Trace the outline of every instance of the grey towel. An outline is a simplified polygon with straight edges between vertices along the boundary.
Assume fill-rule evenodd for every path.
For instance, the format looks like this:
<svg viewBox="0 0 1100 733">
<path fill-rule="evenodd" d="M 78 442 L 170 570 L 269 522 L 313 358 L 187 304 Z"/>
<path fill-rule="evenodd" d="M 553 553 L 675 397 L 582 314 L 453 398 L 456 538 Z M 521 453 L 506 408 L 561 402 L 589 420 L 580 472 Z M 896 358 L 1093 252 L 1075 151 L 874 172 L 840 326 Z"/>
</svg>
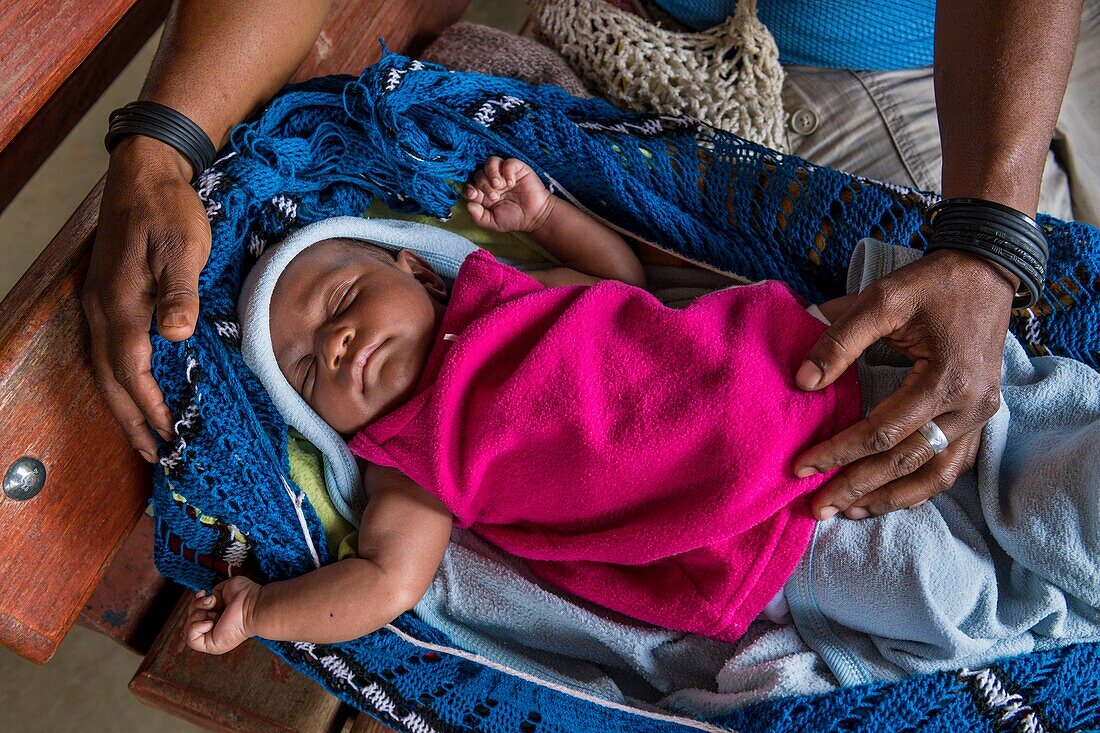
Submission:
<svg viewBox="0 0 1100 733">
<path fill-rule="evenodd" d="M 588 98 L 592 96 L 581 80 L 570 68 L 558 53 L 534 40 L 478 24 L 464 22 L 449 26 L 421 56 L 425 60 L 442 64 L 453 69 L 514 78 L 533 84 L 552 84 L 561 87 L 575 96 Z"/>
</svg>

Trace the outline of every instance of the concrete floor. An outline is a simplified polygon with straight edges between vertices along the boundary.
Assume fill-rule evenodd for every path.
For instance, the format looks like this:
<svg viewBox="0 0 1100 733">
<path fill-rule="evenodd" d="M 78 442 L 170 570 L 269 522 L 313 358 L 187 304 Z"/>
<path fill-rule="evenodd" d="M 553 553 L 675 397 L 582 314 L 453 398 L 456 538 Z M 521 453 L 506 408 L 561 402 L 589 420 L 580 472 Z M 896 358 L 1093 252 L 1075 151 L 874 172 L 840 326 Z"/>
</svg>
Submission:
<svg viewBox="0 0 1100 733">
<path fill-rule="evenodd" d="M 116 731 L 170 733 L 202 730 L 196 726 L 141 704 L 126 688 L 141 659 L 105 637 L 75 626 L 52 660 L 39 667 L 0 646 L 0 733 L 112 733 Z M 0 299 L 5 295 L 74 211 L 105 170 L 109 159 L 102 145 L 108 112 L 135 98 L 148 69 L 159 38 L 159 31 L 72 131 L 0 217 Z M 463 19 L 513 31 L 518 30 L 528 12 L 521 0 L 474 0 Z"/>
</svg>

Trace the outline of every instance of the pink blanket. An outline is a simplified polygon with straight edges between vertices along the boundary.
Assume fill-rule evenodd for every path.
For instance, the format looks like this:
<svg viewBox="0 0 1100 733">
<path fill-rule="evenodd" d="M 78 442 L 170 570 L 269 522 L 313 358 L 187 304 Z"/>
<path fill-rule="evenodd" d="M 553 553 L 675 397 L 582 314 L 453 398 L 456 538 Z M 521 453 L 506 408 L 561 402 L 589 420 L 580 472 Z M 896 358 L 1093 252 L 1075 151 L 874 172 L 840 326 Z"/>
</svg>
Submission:
<svg viewBox="0 0 1100 733">
<path fill-rule="evenodd" d="M 412 400 L 368 426 L 349 443 L 352 451 L 370 461 L 396 468 L 441 499 L 461 525 L 524 561 L 544 581 L 605 607 L 651 623 L 728 640 L 736 639 L 783 585 L 807 546 L 813 527 L 807 497 L 826 477 L 794 478 L 789 465 L 798 451 L 854 422 L 860 415 L 860 393 L 854 369 L 824 392 L 804 393 L 793 385 L 793 374 L 824 326 L 810 315 L 782 283 L 770 282 L 714 292 L 682 310 L 669 309 L 644 290 L 609 280 L 590 286 L 549 288 L 479 251 L 468 258 L 459 272 L 437 341 Z"/>
</svg>

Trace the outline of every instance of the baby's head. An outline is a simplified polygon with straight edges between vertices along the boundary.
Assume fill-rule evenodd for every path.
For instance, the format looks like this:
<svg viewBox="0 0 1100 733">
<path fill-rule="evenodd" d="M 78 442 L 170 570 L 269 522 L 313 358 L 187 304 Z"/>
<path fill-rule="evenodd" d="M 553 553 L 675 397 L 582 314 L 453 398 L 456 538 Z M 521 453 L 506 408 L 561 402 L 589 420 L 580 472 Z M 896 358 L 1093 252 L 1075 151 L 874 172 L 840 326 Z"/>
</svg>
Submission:
<svg viewBox="0 0 1100 733">
<path fill-rule="evenodd" d="M 241 354 L 287 424 L 298 431 L 323 453 L 326 488 L 340 514 L 354 525 L 359 520 L 356 504 L 361 498 L 360 472 L 344 438 L 409 398 L 421 374 L 442 317 L 445 280 L 453 282 L 464 259 L 478 248 L 469 240 L 438 227 L 408 221 L 342 216 L 309 223 L 263 253 L 243 284 L 238 309 L 241 333 Z"/>
<path fill-rule="evenodd" d="M 355 239 L 333 238 L 316 242 L 292 258 L 276 281 L 270 304 L 271 345 L 280 370 L 290 384 L 325 422 L 342 434 L 351 434 L 408 400 L 425 365 L 442 317 L 446 295 L 446 284 L 424 259 L 406 248 L 392 253 L 381 246 Z"/>
</svg>

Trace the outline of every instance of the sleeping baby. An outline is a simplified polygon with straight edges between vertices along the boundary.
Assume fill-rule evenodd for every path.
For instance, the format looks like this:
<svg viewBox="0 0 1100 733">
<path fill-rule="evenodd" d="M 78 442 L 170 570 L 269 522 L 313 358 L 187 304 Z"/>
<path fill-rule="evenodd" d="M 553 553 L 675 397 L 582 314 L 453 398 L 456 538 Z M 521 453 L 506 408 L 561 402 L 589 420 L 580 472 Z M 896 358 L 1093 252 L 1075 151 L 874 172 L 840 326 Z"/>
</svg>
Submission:
<svg viewBox="0 0 1100 733">
<path fill-rule="evenodd" d="M 949 669 L 979 658 L 1096 638 L 1100 633 L 1096 473 L 1076 478 L 1082 495 L 1069 497 L 1066 514 L 1035 518 L 1011 495 L 1012 478 L 991 477 L 1003 505 L 983 514 L 981 489 L 954 519 L 937 504 L 858 523 L 838 517 L 817 525 L 808 499 L 830 473 L 797 478 L 791 462 L 803 450 L 859 420 L 868 390 L 853 368 L 830 386 L 812 393 L 797 389 L 792 376 L 830 319 L 845 307 L 844 298 L 821 305 L 819 312 L 777 281 L 713 291 L 681 309 L 668 308 L 645 290 L 645 272 L 629 245 L 614 230 L 551 194 L 528 165 L 492 157 L 463 192 L 473 221 L 488 231 L 525 232 L 561 264 L 524 273 L 476 250 L 463 259 L 451 286 L 415 246 L 396 250 L 349 235 L 296 244 L 296 251 L 264 253 L 244 291 L 263 279 L 270 285 L 269 347 L 280 376 L 364 461 L 357 555 L 300 577 L 259 585 L 241 576 L 191 600 L 186 636 L 196 650 L 222 654 L 250 637 L 334 643 L 363 636 L 411 609 L 425 593 L 445 553 L 453 525 L 463 527 L 518 558 L 544 583 L 629 618 L 732 642 L 766 609 L 773 618 L 792 618 L 814 650 L 823 653 L 837 635 L 810 628 L 820 621 L 869 637 L 896 641 L 902 657 L 914 656 Z M 1085 456 L 1099 446 L 1100 386 L 1075 435 Z M 968 533 L 989 536 L 987 558 Z M 887 664 L 923 672 L 921 664 L 905 665 L 887 654 Z M 1001 513 L 1007 512 L 1008 536 L 998 536 Z M 1057 524 L 1057 542 L 1041 529 Z"/>
</svg>

